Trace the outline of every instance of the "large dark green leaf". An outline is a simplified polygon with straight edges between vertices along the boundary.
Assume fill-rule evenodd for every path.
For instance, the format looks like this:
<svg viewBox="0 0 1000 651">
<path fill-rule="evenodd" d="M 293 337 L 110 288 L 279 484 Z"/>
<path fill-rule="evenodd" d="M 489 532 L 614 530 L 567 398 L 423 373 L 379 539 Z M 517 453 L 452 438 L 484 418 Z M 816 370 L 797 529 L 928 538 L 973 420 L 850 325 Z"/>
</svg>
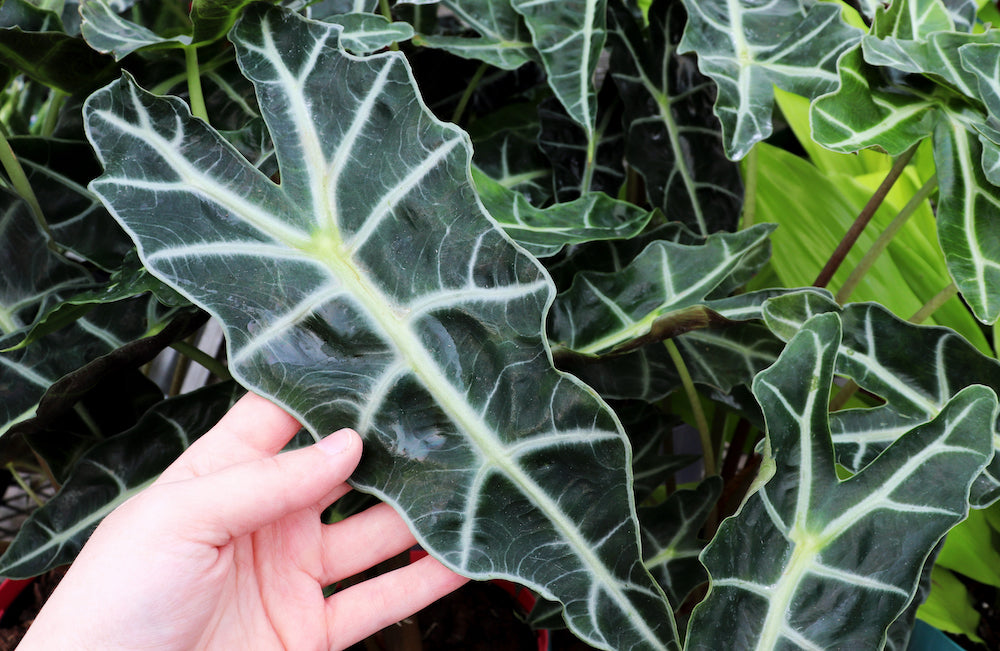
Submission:
<svg viewBox="0 0 1000 651">
<path fill-rule="evenodd" d="M 744 3 L 737 0 L 685 0 L 689 20 L 678 49 L 680 53 L 695 52 L 698 56 L 699 69 L 717 83 L 718 89 L 715 111 L 721 121 L 726 154 L 735 161 L 746 155 L 754 143 L 767 137 L 772 132 L 773 86 L 813 99 L 837 86 L 835 67 L 838 57 L 861 38 L 860 31 L 847 25 L 840 16 L 841 9 L 836 4 L 811 0 L 781 0 L 765 3 Z"/>
<path fill-rule="evenodd" d="M 0 63 L 41 83 L 67 93 L 93 90 L 113 77 L 115 66 L 111 59 L 91 49 L 83 40 L 65 32 L 61 19 L 57 14 L 34 6 L 24 0 L 9 0 L 0 7 Z"/>
<path fill-rule="evenodd" d="M 938 209 L 938 234 L 949 270 L 959 290 L 978 318 L 987 323 L 995 323 L 1000 316 L 1000 188 L 989 181 L 980 162 L 984 158 L 981 140 L 954 119 L 940 122 L 934 134 L 934 155 L 940 181 L 941 197 Z"/>
<path fill-rule="evenodd" d="M 680 606 L 693 588 L 709 580 L 708 574 L 698 558 L 704 545 L 699 540 L 698 535 L 722 492 L 723 484 L 721 477 L 714 476 L 706 479 L 694 489 L 682 489 L 675 492 L 662 503 L 654 507 L 640 508 L 639 514 L 644 545 L 644 562 L 660 583 L 672 604 Z"/>
<path fill-rule="evenodd" d="M 682 222 L 703 236 L 721 230 L 735 230 L 742 205 L 742 186 L 738 166 L 725 158 L 719 123 L 710 109 L 715 97 L 715 85 L 697 72 L 693 57 L 677 55 L 676 49 L 685 23 L 686 14 L 679 0 L 657 0 L 649 10 L 649 27 L 645 34 L 640 31 L 636 17 L 618 1 L 612 3 L 609 30 L 614 48 L 611 72 L 624 100 L 627 131 L 626 159 L 643 177 L 651 203 L 661 208 L 669 220 Z"/>
<path fill-rule="evenodd" d="M 243 392 L 235 383 L 225 383 L 163 402 L 145 414 L 134 427 L 95 446 L 78 462 L 60 491 L 26 521 L 0 560 L 0 577 L 24 578 L 40 574 L 52 568 L 72 561 L 101 520 L 116 507 L 147 486 L 195 440 L 215 424 Z"/>
<path fill-rule="evenodd" d="M 838 462 L 851 471 L 858 471 L 866 466 L 909 429 L 936 418 L 959 390 L 971 384 L 980 384 L 1000 392 L 1000 363 L 982 354 L 964 338 L 947 328 L 914 325 L 903 321 L 876 303 L 850 304 L 842 308 L 833 301 L 818 294 L 802 294 L 774 298 L 764 306 L 764 317 L 769 327 L 782 338 L 790 339 L 812 315 L 829 312 L 838 313 L 844 325 L 844 335 L 837 360 L 837 373 L 850 377 L 862 387 L 886 401 L 885 405 L 871 409 L 850 409 L 831 414 L 831 426 Z M 995 459 L 973 487 L 972 503 L 980 508 L 1000 498 L 1000 460 Z M 998 444 L 1000 439 L 995 425 L 990 428 Z M 922 364 L 912 364 L 914 357 L 925 360 Z"/>
<path fill-rule="evenodd" d="M 144 263 L 151 271 L 218 317 L 226 332 L 233 375 L 296 415 L 315 436 L 349 424 L 365 436 L 367 454 L 352 481 L 402 510 L 423 546 L 451 567 L 472 577 L 510 577 L 564 603 L 566 620 L 578 635 L 603 649 L 676 647 L 671 609 L 640 560 L 633 498 L 628 483 L 630 454 L 616 418 L 589 388 L 550 367 L 541 322 L 553 288 L 536 261 L 515 248 L 482 211 L 469 181 L 469 140 L 455 127 L 435 120 L 420 101 L 404 57 L 392 52 L 361 59 L 345 56 L 336 45 L 339 27 L 308 21 L 279 10 L 251 5 L 231 34 L 243 70 L 254 82 L 281 168 L 280 186 L 260 174 L 177 99 L 153 97 L 126 78 L 91 97 L 86 109 L 88 132 L 107 170 L 92 186 L 138 242 Z"/>
<path fill-rule="evenodd" d="M 912 600 L 925 562 L 942 536 L 967 515 L 969 488 L 993 455 L 991 427 L 998 413 L 996 394 L 980 385 L 961 390 L 933 420 L 909 430 L 865 468 L 848 480 L 838 480 L 828 420 L 827 405 L 841 336 L 840 319 L 835 313 L 812 317 L 792 339 L 776 364 L 756 377 L 753 390 L 764 411 L 768 428 L 761 474 L 737 515 L 725 521 L 701 557 L 712 578 L 709 596 L 695 608 L 689 627 L 687 649 L 760 648 L 835 648 L 878 649 L 884 645 L 887 629 Z"/>
<path fill-rule="evenodd" d="M 571 118 L 583 128 L 588 143 L 593 143 L 597 119 L 596 95 L 592 81 L 605 40 L 606 14 L 607 0 L 510 0 L 513 9 L 523 16 L 532 36 L 532 42 L 547 72 L 549 85 Z"/>
</svg>

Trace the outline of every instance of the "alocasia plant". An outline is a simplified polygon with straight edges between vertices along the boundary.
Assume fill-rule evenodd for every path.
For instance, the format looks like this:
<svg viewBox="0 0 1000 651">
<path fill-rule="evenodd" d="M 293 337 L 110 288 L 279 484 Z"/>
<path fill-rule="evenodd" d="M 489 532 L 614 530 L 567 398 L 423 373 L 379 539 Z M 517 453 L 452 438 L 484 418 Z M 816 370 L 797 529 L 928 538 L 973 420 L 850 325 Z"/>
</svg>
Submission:
<svg viewBox="0 0 1000 651">
<path fill-rule="evenodd" d="M 6 173 L 0 217 L 0 456 L 21 483 L 25 475 L 63 488 L 25 523 L 0 560 L 2 576 L 31 576 L 71 560 L 100 518 L 153 478 L 246 389 L 268 396 L 306 426 L 297 443 L 348 425 L 363 434 L 367 454 L 352 483 L 400 510 L 424 548 L 455 570 L 478 579 L 508 578 L 544 597 L 530 620 L 547 627 L 564 625 L 601 649 L 905 648 L 921 603 L 942 598 L 932 579 L 943 537 L 974 508 L 988 509 L 960 538 L 989 550 L 990 508 L 1000 497 L 997 397 L 1000 367 L 956 293 L 986 325 L 999 315 L 1000 183 L 1000 45 L 969 2 L 894 0 L 888 7 L 785 0 L 764 4 L 730 0 L 446 0 L 429 2 L 195 0 L 190 6 L 104 0 L 59 3 L 6 0 L 0 9 L 2 164 Z M 921 190 L 871 249 L 885 251 L 890 234 L 936 217 L 939 241 L 920 250 L 955 281 L 913 316 L 918 322 L 947 300 L 933 327 L 913 325 L 878 303 L 854 303 L 793 276 L 799 257 L 837 266 L 846 253 L 772 247 L 775 226 L 753 222 L 793 203 L 788 183 L 827 174 L 794 218 L 800 235 L 857 200 L 859 188 L 878 186 L 886 172 Z M 862 257 L 855 277 L 877 263 L 886 278 L 923 278 L 919 256 Z M 221 384 L 189 392 L 186 359 L 206 367 Z M 199 350 L 195 333 L 216 326 L 226 335 L 225 350 Z M 775 86 L 801 96 L 801 114 L 783 98 L 784 120 L 773 120 Z M 869 152 L 834 176 L 837 153 L 879 148 L 897 160 Z M 967 612 L 953 627 L 975 636 Z M 32 48 L 41 42 L 59 45 L 45 58 Z"/>
</svg>

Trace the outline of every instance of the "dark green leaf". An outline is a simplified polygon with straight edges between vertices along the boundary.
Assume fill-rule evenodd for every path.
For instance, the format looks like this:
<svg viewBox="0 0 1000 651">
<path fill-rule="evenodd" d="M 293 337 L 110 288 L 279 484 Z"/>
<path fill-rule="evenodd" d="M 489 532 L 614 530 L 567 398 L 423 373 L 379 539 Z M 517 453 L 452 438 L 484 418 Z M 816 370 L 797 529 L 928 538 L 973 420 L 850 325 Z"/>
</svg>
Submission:
<svg viewBox="0 0 1000 651">
<path fill-rule="evenodd" d="M 754 648 L 881 648 L 889 627 L 913 598 L 924 563 L 941 537 L 967 515 L 969 488 L 993 455 L 991 427 L 997 416 L 997 396 L 984 386 L 969 387 L 959 392 L 933 420 L 909 430 L 868 466 L 848 480 L 838 480 L 826 409 L 841 335 L 839 316 L 825 313 L 809 320 L 794 336 L 775 365 L 754 378 L 754 392 L 766 414 L 767 434 L 761 473 L 737 515 L 725 521 L 701 557 L 713 579 L 708 597 L 695 608 L 689 628 L 687 649 Z"/>
<path fill-rule="evenodd" d="M 281 169 L 280 186 L 263 176 L 176 99 L 153 97 L 126 79 L 91 97 L 87 107 L 88 131 L 107 170 L 92 186 L 137 240 L 145 267 L 217 316 L 226 330 L 232 374 L 292 413 L 315 435 L 349 424 L 365 436 L 367 453 L 352 481 L 402 510 L 422 545 L 451 567 L 473 577 L 508 577 L 563 601 L 570 626 L 584 639 L 606 648 L 676 648 L 670 608 L 639 560 L 634 504 L 628 483 L 630 454 L 616 418 L 591 390 L 551 368 L 542 334 L 542 316 L 553 289 L 536 261 L 518 250 L 483 213 L 469 181 L 469 141 L 456 127 L 434 120 L 416 94 L 406 61 L 398 52 L 349 58 L 336 47 L 338 28 L 254 4 L 231 32 L 242 68 L 255 83 Z"/>
</svg>

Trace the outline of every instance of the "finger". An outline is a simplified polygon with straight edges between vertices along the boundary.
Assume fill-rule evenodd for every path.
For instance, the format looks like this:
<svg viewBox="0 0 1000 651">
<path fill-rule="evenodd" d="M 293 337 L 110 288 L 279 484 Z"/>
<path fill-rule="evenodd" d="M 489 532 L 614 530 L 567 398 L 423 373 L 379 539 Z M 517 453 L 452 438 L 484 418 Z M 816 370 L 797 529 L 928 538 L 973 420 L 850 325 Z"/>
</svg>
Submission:
<svg viewBox="0 0 1000 651">
<path fill-rule="evenodd" d="M 178 519 L 184 525 L 178 534 L 192 540 L 218 546 L 259 529 L 289 514 L 317 505 L 344 483 L 356 467 L 361 457 L 362 445 L 360 437 L 352 430 L 345 429 L 334 433 L 312 446 L 238 464 L 204 476 L 159 486 L 160 497 L 169 509 L 178 509 L 185 512 L 185 516 Z"/>
<path fill-rule="evenodd" d="M 295 419 L 273 403 L 253 393 L 248 393 L 236 403 L 214 427 L 191 445 L 161 476 L 158 483 L 180 480 L 207 474 L 231 465 L 272 456 L 284 447 L 301 426 Z"/>
<path fill-rule="evenodd" d="M 323 554 L 321 576 L 315 578 L 325 585 L 332 584 L 361 572 L 412 547 L 416 541 L 404 521 L 392 507 L 383 503 L 369 508 L 340 522 L 324 527 L 322 537 Z"/>
<path fill-rule="evenodd" d="M 331 637 L 329 641 L 330 648 L 343 649 L 394 623 L 406 618 L 466 583 L 468 579 L 453 572 L 431 557 L 426 557 L 407 566 L 366 581 L 339 592 L 327 599 L 326 608 L 328 627 Z"/>
</svg>

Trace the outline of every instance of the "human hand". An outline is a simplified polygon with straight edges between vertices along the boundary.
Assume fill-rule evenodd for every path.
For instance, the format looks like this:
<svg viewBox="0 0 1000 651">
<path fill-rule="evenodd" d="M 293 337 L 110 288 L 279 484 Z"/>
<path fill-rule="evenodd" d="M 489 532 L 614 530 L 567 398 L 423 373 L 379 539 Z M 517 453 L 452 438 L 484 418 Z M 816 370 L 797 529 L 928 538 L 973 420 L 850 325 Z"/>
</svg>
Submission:
<svg viewBox="0 0 1000 651">
<path fill-rule="evenodd" d="M 263 398 L 248 394 L 212 429 L 185 451 L 150 487 L 117 508 L 97 528 L 29 630 L 18 650 L 87 649 L 342 649 L 415 612 L 466 582 L 430 557 L 323 598 L 323 587 L 354 575 L 409 548 L 415 542 L 399 515 L 384 503 L 330 526 L 320 522 L 323 509 L 351 489 L 344 483 L 361 459 L 361 438 L 352 430 L 340 430 L 308 448 L 277 454 L 300 427 L 293 418 Z"/>
</svg>

